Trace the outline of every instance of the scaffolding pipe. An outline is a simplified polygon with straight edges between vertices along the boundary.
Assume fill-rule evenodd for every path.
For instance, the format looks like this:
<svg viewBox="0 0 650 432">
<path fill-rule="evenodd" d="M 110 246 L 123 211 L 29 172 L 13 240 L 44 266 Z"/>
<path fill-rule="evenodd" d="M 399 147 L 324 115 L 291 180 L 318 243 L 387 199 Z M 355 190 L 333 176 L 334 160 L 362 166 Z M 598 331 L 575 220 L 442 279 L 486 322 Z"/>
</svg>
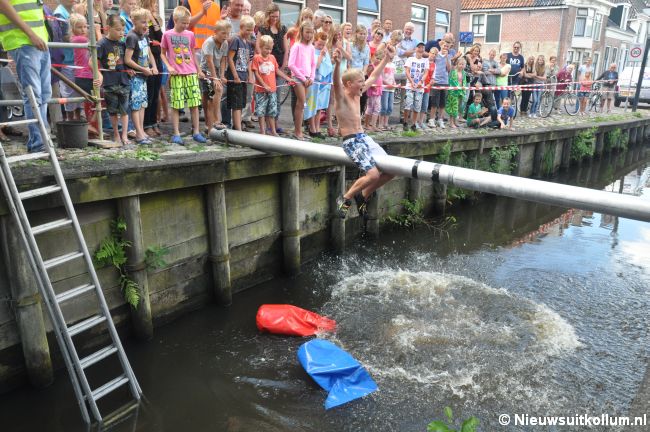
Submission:
<svg viewBox="0 0 650 432">
<path fill-rule="evenodd" d="M 47 102 L 47 104 L 57 104 L 72 103 L 79 102 L 77 103 L 85 102 L 87 98 L 81 97 L 73 97 L 71 98 L 50 98 Z M 17 100 L 6 99 L 8 100 L 0 100 L 0 106 L 20 106 L 24 105 L 23 99 Z"/>
<path fill-rule="evenodd" d="M 97 81 L 99 77 L 97 51 L 97 44 L 95 31 L 94 10 L 93 0 L 87 1 L 87 21 L 90 30 L 88 34 L 89 41 L 88 46 L 92 72 L 93 76 L 93 81 Z M 99 87 L 93 85 L 93 95 L 95 98 L 95 114 L 99 138 L 100 142 L 104 140 L 103 131 L 101 104 L 101 96 Z M 93 119 L 87 119 L 88 123 Z"/>
<path fill-rule="evenodd" d="M 638 197 L 531 179 L 506 175 L 393 156 L 376 157 L 377 166 L 381 171 L 398 176 L 454 186 L 461 188 L 563 207 L 593 211 L 643 221 L 650 222 L 650 202 L 642 200 Z M 210 137 L 227 143 L 247 146 L 258 150 L 325 160 L 338 164 L 354 165 L 341 148 L 337 146 L 309 143 L 278 137 L 249 133 L 233 130 L 221 130 L 211 129 Z"/>
<path fill-rule="evenodd" d="M 82 43 L 62 42 L 47 42 L 48 49 L 49 48 L 89 48 L 89 43 Z M 94 31 L 94 26 L 93 29 Z"/>
</svg>

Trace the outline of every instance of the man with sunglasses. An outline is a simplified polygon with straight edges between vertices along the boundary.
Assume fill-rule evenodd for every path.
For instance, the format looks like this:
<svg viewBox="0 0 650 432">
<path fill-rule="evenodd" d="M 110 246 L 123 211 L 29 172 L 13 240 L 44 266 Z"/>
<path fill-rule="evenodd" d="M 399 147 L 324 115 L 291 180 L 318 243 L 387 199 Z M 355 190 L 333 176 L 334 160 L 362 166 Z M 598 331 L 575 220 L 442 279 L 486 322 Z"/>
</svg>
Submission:
<svg viewBox="0 0 650 432">
<path fill-rule="evenodd" d="M 511 66 L 509 78 L 509 85 L 518 85 L 520 81 L 521 77 L 521 71 L 525 63 L 525 59 L 521 51 L 522 46 L 521 42 L 517 41 L 513 45 L 512 52 L 507 54 L 508 57 L 507 61 Z"/>
</svg>

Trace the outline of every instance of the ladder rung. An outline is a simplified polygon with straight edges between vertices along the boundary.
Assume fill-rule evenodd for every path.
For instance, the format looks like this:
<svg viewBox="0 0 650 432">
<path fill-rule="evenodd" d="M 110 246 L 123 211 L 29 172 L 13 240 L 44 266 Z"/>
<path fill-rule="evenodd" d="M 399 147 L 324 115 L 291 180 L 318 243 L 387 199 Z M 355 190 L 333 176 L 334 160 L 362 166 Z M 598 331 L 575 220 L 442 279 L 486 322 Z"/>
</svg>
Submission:
<svg viewBox="0 0 650 432">
<path fill-rule="evenodd" d="M 65 301 L 78 296 L 95 288 L 94 284 L 87 284 L 68 290 L 55 296 L 58 303 L 61 303 Z"/>
<path fill-rule="evenodd" d="M 35 123 L 39 122 L 38 121 L 37 119 L 28 119 L 24 120 L 21 120 L 9 122 L 0 123 L 0 127 L 13 126 L 23 125 L 27 125 Z"/>
<path fill-rule="evenodd" d="M 92 397 L 97 400 L 128 382 L 129 380 L 125 375 L 121 375 L 98 388 L 92 392 Z"/>
<path fill-rule="evenodd" d="M 27 191 L 19 193 L 20 200 L 24 200 L 53 193 L 60 191 L 61 187 L 57 185 L 51 185 L 53 186 L 48 186 Z"/>
<path fill-rule="evenodd" d="M 80 364 L 82 368 L 86 368 L 100 361 L 114 353 L 117 352 L 117 347 L 110 345 L 80 360 Z"/>
<path fill-rule="evenodd" d="M 8 163 L 12 163 L 31 160 L 49 158 L 49 153 L 45 152 L 36 152 L 34 153 L 30 153 L 22 155 L 7 157 L 6 159 Z"/>
<path fill-rule="evenodd" d="M 83 256 L 83 252 L 79 251 L 80 252 L 74 252 L 57 257 L 51 259 L 44 262 L 44 267 L 47 269 L 63 264 L 67 262 Z"/>
<path fill-rule="evenodd" d="M 106 317 L 102 315 L 96 315 L 69 327 L 68 329 L 70 336 L 74 336 L 82 332 L 103 322 L 106 321 Z"/>
<path fill-rule="evenodd" d="M 67 218 L 64 219 L 56 220 L 48 223 L 32 227 L 32 231 L 34 235 L 40 234 L 49 231 L 62 227 L 64 227 L 72 224 L 72 220 Z"/>
</svg>

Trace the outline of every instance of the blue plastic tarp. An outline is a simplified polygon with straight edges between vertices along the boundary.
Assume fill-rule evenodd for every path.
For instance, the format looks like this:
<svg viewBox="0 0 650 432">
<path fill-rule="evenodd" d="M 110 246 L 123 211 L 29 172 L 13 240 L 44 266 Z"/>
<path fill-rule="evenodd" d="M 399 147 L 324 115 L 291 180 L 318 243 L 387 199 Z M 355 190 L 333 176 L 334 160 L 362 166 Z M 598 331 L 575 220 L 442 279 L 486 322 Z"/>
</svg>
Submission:
<svg viewBox="0 0 650 432">
<path fill-rule="evenodd" d="M 330 392 L 325 402 L 325 408 L 329 409 L 343 404 L 371 393 L 379 388 L 362 365 L 348 353 L 331 342 L 320 339 L 314 339 L 300 346 L 298 353 L 298 359 L 305 370 L 323 389 Z"/>
</svg>

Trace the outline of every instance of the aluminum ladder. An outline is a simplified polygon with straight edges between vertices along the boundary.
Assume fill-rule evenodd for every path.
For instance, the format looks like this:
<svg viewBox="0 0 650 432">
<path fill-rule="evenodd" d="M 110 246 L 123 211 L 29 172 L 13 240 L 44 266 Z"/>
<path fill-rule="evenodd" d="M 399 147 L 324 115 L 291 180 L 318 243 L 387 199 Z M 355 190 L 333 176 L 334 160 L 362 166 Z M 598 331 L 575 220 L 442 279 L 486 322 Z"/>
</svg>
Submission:
<svg viewBox="0 0 650 432">
<path fill-rule="evenodd" d="M 91 424 L 90 413 L 96 422 L 103 422 L 97 403 L 98 400 L 126 384 L 136 402 L 140 401 L 142 393 L 122 346 L 105 299 L 87 247 L 50 137 L 44 125 L 32 87 L 25 87 L 35 119 L 24 120 L 1 124 L 0 126 L 38 123 L 41 135 L 44 139 L 45 151 L 16 156 L 7 157 L 0 143 L 0 179 L 9 209 L 17 225 L 41 295 L 47 308 L 56 338 L 61 351 L 85 422 Z M 14 180 L 11 168 L 12 164 L 38 159 L 49 159 L 56 184 L 25 191 L 19 192 Z M 56 193 L 60 194 L 68 217 L 36 226 L 31 226 L 22 201 Z M 84 260 L 87 269 L 88 281 L 80 286 L 58 294 L 54 290 L 47 271 L 63 264 L 78 259 Z M 62 228 L 73 230 L 77 243 L 70 252 L 60 256 L 44 259 L 41 255 L 35 236 L 43 233 Z M 83 294 L 94 292 L 98 305 L 99 313 L 68 327 L 61 309 L 61 304 Z M 72 337 L 103 323 L 106 324 L 111 340 L 110 344 L 89 355 L 80 358 Z M 96 389 L 91 389 L 86 374 L 86 369 L 114 355 L 118 357 L 122 374 Z"/>
</svg>

